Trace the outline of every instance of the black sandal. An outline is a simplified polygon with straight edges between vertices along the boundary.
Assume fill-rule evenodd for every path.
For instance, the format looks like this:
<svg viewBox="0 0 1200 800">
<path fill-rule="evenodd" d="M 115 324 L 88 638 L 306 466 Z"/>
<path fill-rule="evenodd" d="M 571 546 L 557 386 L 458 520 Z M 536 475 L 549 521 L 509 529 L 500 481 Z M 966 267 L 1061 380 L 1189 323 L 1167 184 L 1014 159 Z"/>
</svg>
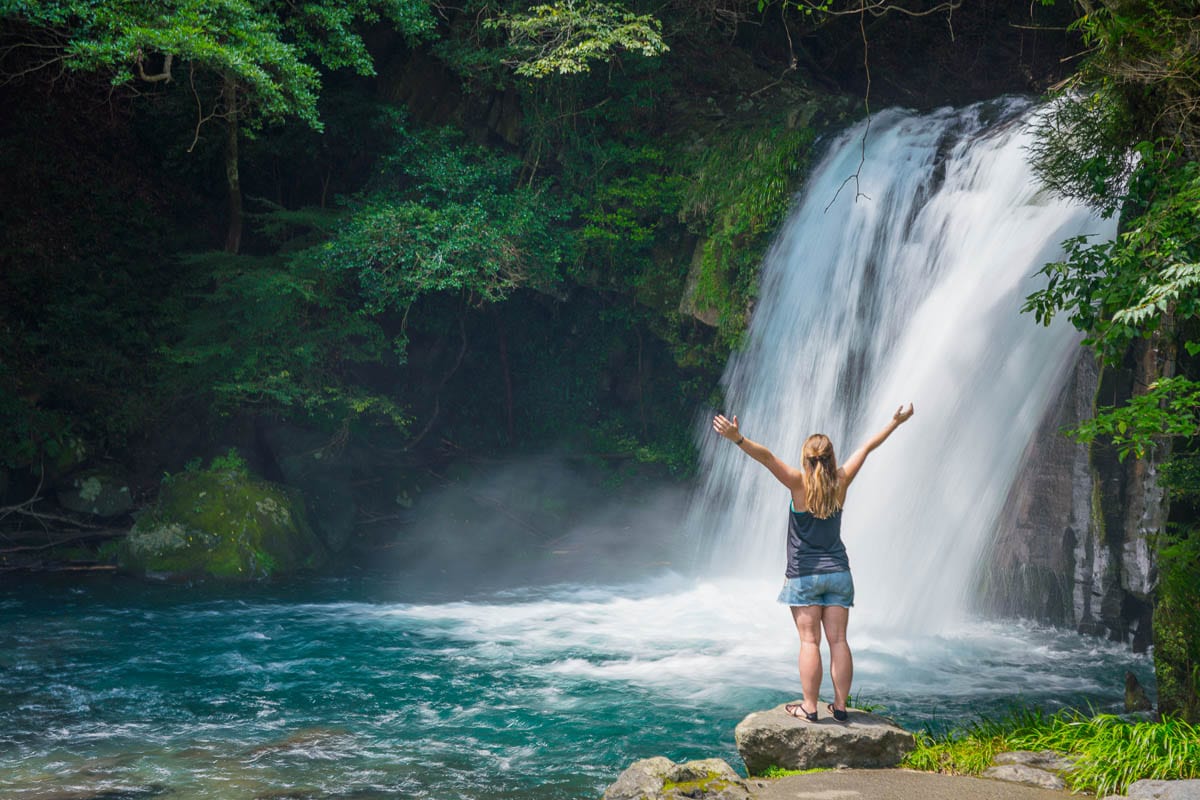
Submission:
<svg viewBox="0 0 1200 800">
<path fill-rule="evenodd" d="M 848 718 L 848 714 L 846 710 L 838 710 L 831 703 L 827 706 L 836 721 L 846 721 Z"/>
<path fill-rule="evenodd" d="M 803 707 L 802 703 L 786 704 L 784 708 L 786 713 L 798 719 L 805 719 L 810 722 L 818 722 L 818 715 L 817 711 L 807 712 Z M 797 708 L 800 713 L 796 713 Z"/>
</svg>

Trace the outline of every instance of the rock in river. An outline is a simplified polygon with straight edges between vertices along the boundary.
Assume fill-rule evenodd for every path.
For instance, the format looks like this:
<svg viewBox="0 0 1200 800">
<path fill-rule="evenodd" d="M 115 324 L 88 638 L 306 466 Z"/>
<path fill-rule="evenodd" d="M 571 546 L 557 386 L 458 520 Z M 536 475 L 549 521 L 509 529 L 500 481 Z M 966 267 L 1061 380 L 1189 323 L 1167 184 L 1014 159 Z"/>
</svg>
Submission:
<svg viewBox="0 0 1200 800">
<path fill-rule="evenodd" d="M 239 471 L 208 470 L 177 475 L 164 485 L 156 506 L 141 515 L 121 546 L 117 561 L 123 569 L 141 574 L 188 578 L 205 577 L 240 580 L 274 576 L 318 566 L 325 559 L 325 550 L 307 523 L 303 502 L 283 488 Z"/>
</svg>

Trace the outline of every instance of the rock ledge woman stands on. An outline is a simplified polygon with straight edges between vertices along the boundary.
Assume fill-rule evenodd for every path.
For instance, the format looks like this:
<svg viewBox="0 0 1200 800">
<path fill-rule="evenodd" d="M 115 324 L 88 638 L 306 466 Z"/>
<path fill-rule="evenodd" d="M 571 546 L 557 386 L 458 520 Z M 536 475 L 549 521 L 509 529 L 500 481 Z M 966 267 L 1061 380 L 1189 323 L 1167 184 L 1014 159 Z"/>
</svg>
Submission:
<svg viewBox="0 0 1200 800">
<path fill-rule="evenodd" d="M 799 665 L 803 702 L 785 706 L 790 715 L 816 722 L 822 671 L 820 645 L 822 629 L 830 647 L 830 674 L 834 689 L 834 701 L 827 707 L 837 721 L 847 720 L 846 705 L 853 677 L 853 660 L 846 638 L 849 610 L 853 606 L 854 588 L 847 554 L 841 536 L 841 519 L 847 491 L 869 454 L 913 415 L 913 406 L 899 408 L 888 423 L 838 467 L 831 440 L 823 434 L 810 435 L 802 447 L 802 469 L 783 462 L 766 447 L 745 437 L 740 431 L 737 417 L 716 416 L 713 421 L 713 431 L 728 439 L 770 471 L 791 493 L 785 582 L 778 599 L 789 606 L 800 638 Z"/>
</svg>

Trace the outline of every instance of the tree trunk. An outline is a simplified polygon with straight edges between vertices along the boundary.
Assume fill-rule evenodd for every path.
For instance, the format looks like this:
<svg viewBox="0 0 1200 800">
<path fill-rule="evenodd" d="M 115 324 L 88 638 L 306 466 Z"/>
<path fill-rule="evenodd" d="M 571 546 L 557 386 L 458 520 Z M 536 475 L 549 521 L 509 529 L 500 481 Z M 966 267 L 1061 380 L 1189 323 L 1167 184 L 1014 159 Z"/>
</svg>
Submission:
<svg viewBox="0 0 1200 800">
<path fill-rule="evenodd" d="M 226 252 L 235 254 L 239 251 L 243 224 L 243 206 L 239 172 L 239 117 L 237 107 L 237 84 L 232 76 L 227 75 L 224 81 L 223 94 L 227 112 L 227 132 L 225 158 L 225 169 L 227 182 L 229 217 L 225 247 Z"/>
</svg>

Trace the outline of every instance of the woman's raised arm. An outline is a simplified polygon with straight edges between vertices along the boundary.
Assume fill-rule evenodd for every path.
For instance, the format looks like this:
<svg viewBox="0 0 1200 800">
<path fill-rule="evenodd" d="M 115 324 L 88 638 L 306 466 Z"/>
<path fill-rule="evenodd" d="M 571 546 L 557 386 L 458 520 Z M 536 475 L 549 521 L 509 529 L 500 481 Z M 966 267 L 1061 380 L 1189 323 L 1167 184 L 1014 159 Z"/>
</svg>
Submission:
<svg viewBox="0 0 1200 800">
<path fill-rule="evenodd" d="M 840 482 L 840 488 L 844 492 L 861 468 L 870 452 L 877 448 L 902 424 L 912 417 L 914 410 L 911 402 L 906 410 L 902 405 L 897 410 L 890 421 L 878 432 L 847 459 L 841 466 L 842 478 Z"/>
<path fill-rule="evenodd" d="M 730 419 L 718 413 L 713 419 L 713 431 L 732 442 L 752 458 L 760 463 L 770 471 L 773 476 L 789 489 L 800 489 L 803 484 L 803 475 L 802 471 L 784 462 L 776 456 L 766 447 L 744 436 L 740 431 L 736 415 Z"/>
</svg>

